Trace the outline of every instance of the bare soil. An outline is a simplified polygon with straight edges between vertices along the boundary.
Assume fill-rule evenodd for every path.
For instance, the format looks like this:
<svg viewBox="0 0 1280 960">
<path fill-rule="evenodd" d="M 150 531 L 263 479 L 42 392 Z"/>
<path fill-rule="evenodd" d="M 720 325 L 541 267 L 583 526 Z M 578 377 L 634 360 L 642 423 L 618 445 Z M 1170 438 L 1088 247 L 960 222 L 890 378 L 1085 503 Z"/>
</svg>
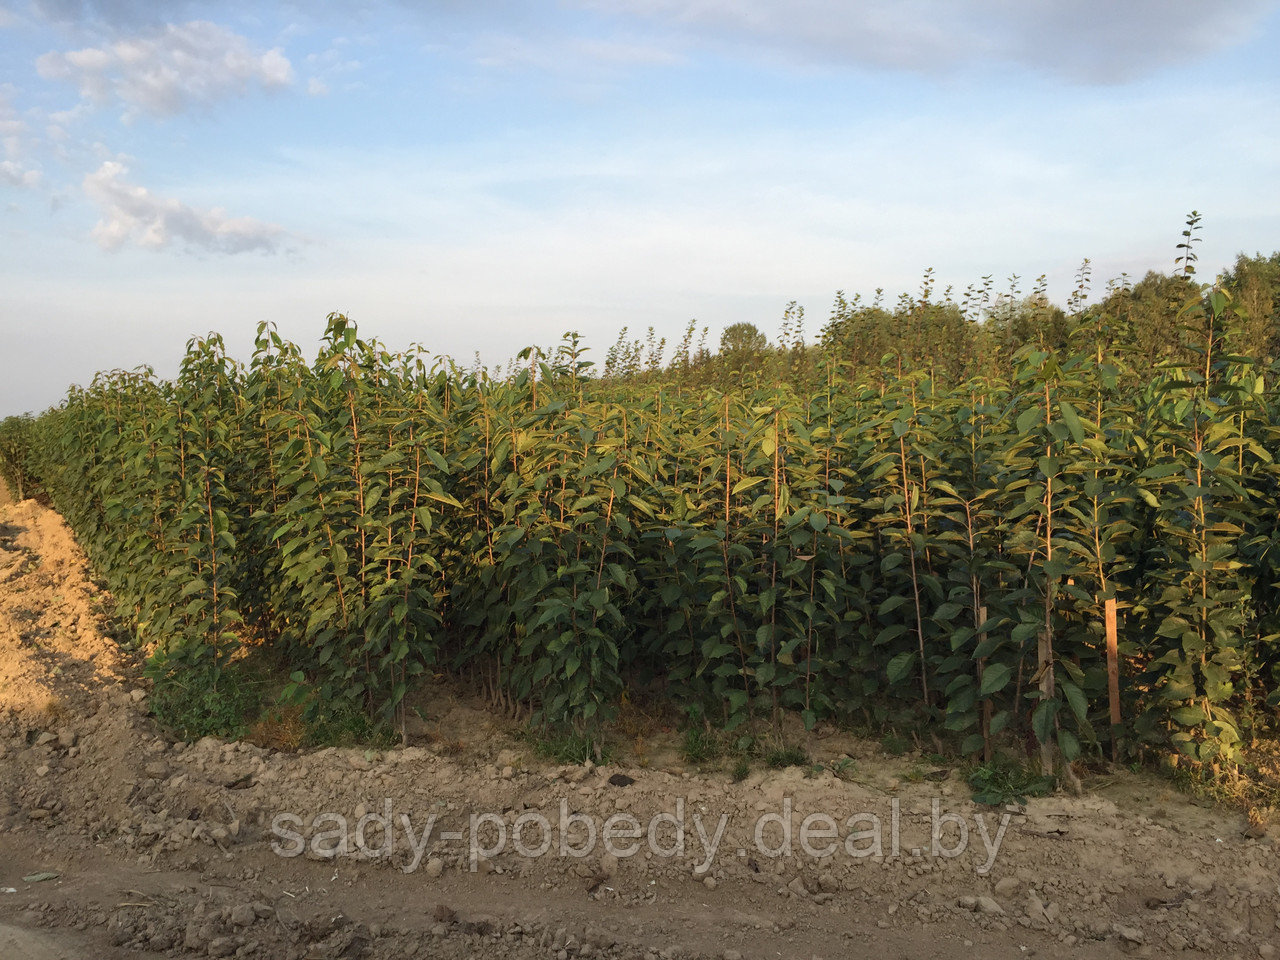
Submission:
<svg viewBox="0 0 1280 960">
<path fill-rule="evenodd" d="M 992 809 L 975 804 L 959 773 L 916 750 L 899 757 L 835 730 L 807 744 L 817 766 L 756 770 L 739 783 L 717 765 L 688 766 L 659 731 L 607 767 L 562 766 L 540 760 L 510 722 L 440 681 L 418 693 L 421 716 L 407 748 L 292 752 L 247 743 L 173 742 L 151 719 L 139 661 L 108 634 L 110 599 L 93 582 L 84 557 L 61 518 L 33 501 L 10 504 L 0 488 L 0 958 L 239 956 L 272 958 L 535 957 L 669 958 L 862 957 L 910 960 L 968 955 L 997 958 L 1146 956 L 1273 957 L 1280 942 L 1280 860 L 1276 840 L 1233 810 L 1196 803 L 1161 779 L 1118 770 L 1085 782 L 1085 796 L 1033 798 L 1023 807 Z M 656 814 L 684 812 L 686 849 L 675 856 L 558 855 L 521 856 L 513 849 L 472 856 L 470 818 L 488 813 L 509 829 L 522 814 L 557 822 L 564 811 L 588 816 L 598 825 L 620 811 L 647 825 Z M 318 814 L 341 814 L 351 827 L 382 815 L 391 804 L 391 846 L 342 847 Z M 828 813 L 842 828 L 834 857 L 815 857 L 801 850 L 799 824 L 809 813 Z M 792 854 L 769 858 L 753 837 L 757 818 L 789 809 L 795 825 Z M 955 857 L 930 855 L 934 804 L 966 823 L 972 843 Z M 882 856 L 841 845 L 855 813 L 881 817 Z M 285 837 L 271 825 L 280 814 L 293 814 L 305 853 L 291 858 L 272 851 Z M 419 833 L 435 814 L 435 832 L 418 859 L 398 827 L 402 813 Z M 716 856 L 708 863 L 697 825 L 711 835 L 721 814 L 728 818 Z M 1006 813 L 1006 830 L 995 856 L 978 838 L 979 815 L 992 834 Z M 901 820 L 899 854 L 889 847 L 894 806 Z M 776 821 L 762 836 L 766 847 L 782 839 Z M 956 838 L 954 823 L 941 839 L 948 853 Z M 669 824 L 657 834 L 662 844 L 675 843 Z"/>
</svg>

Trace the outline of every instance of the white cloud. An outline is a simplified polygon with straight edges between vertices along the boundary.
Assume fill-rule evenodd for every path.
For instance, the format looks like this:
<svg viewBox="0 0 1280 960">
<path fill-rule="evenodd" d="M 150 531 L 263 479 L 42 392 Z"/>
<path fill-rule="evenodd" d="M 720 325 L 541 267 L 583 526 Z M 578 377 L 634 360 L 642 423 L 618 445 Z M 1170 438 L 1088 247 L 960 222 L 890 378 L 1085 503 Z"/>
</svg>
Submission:
<svg viewBox="0 0 1280 960">
<path fill-rule="evenodd" d="M 1196 0 L 1061 0 L 868 0 L 856 4 L 839 0 L 580 0 L 578 5 L 603 12 L 630 14 L 706 40 L 742 40 L 781 51 L 791 57 L 933 72 L 968 63 L 999 61 L 1030 65 L 1083 82 L 1115 82 L 1178 63 L 1197 59 L 1238 43 L 1277 5 L 1276 0 L 1222 0 L 1208 5 Z"/>
<path fill-rule="evenodd" d="M 307 54 L 306 61 L 308 72 L 312 74 L 308 81 L 307 91 L 310 96 L 326 96 L 334 85 L 348 85 L 349 81 L 345 79 L 362 68 L 361 61 L 349 57 L 344 48 L 350 44 L 345 38 L 337 38 L 328 49 L 320 53 Z"/>
<path fill-rule="evenodd" d="M 97 171 L 86 176 L 83 182 L 84 193 L 103 213 L 93 230 L 93 237 L 103 249 L 114 250 L 131 241 L 144 248 L 161 249 L 180 243 L 190 248 L 225 254 L 259 251 L 269 253 L 281 250 L 289 237 L 280 226 L 245 217 L 233 218 L 220 209 L 199 210 L 174 199 L 157 196 L 145 188 L 126 182 L 127 168 L 119 161 L 106 161 Z"/>
<path fill-rule="evenodd" d="M 160 24 L 173 19 L 193 4 L 187 0 L 32 0 L 31 8 L 37 16 L 49 22 L 62 25 L 100 24 L 115 27 L 134 28 L 143 24 Z"/>
<path fill-rule="evenodd" d="M 23 150 L 27 125 L 20 117 L 11 103 L 10 94 L 12 88 L 6 85 L 0 88 L 0 143 L 6 156 L 12 159 L 20 155 Z"/>
<path fill-rule="evenodd" d="M 0 183 L 23 188 L 36 188 L 41 182 L 42 177 L 40 171 L 23 167 L 11 160 L 0 161 Z"/>
<path fill-rule="evenodd" d="M 75 82 L 84 98 L 98 105 L 118 100 L 127 106 L 127 115 L 143 112 L 158 116 L 174 115 L 194 106 L 206 107 L 226 98 L 245 95 L 252 86 L 270 90 L 289 86 L 293 81 L 293 67 L 278 47 L 264 52 L 254 50 L 247 38 L 208 21 L 193 21 L 182 25 L 171 24 L 131 37 L 119 39 L 107 45 L 66 52 L 50 52 L 38 58 L 37 69 L 43 78 Z"/>
<path fill-rule="evenodd" d="M 553 41 L 508 35 L 488 38 L 477 45 L 476 60 L 481 66 L 506 70 L 531 69 L 554 73 L 581 73 L 621 67 L 665 66 L 680 63 L 683 57 L 667 47 L 640 41 L 575 38 Z"/>
</svg>

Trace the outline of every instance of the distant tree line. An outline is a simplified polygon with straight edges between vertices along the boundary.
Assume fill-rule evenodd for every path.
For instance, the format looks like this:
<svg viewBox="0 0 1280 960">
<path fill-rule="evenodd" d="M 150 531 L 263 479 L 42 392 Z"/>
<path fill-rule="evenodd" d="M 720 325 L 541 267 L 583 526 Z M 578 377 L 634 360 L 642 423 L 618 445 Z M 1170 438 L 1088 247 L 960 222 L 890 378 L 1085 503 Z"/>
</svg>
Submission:
<svg viewBox="0 0 1280 960">
<path fill-rule="evenodd" d="M 1194 275 L 1193 263 L 1184 258 L 1181 269 L 1171 274 L 1152 271 L 1135 283 L 1126 275 L 1108 283 L 1104 298 L 1090 304 L 1090 265 L 1086 259 L 1077 275 L 1077 286 L 1064 307 L 1049 301 L 1043 276 L 1024 294 L 1015 275 L 1004 292 L 996 293 L 989 275 L 957 299 L 951 287 L 935 294 L 933 270 L 926 271 L 919 292 L 887 304 L 881 289 L 869 300 L 837 292 L 829 317 L 814 342 L 805 341 L 803 307 L 788 303 L 775 342 L 750 322 L 736 322 L 722 332 L 717 351 L 708 346 L 709 329 L 691 321 L 669 358 L 666 341 L 650 327 L 644 338 L 633 338 L 625 327 L 596 372 L 605 380 L 656 381 L 725 388 L 736 383 L 792 381 L 798 385 L 819 379 L 835 363 L 854 381 L 921 370 L 944 384 L 1007 373 L 1020 350 L 1029 346 L 1058 351 L 1102 351 L 1132 386 L 1148 381 L 1160 368 L 1186 363 L 1202 344 L 1183 321 L 1191 306 L 1200 305 L 1205 293 Z M 1235 354 L 1268 363 L 1280 356 L 1280 251 L 1267 256 L 1241 254 L 1215 285 L 1229 295 L 1225 347 Z"/>
</svg>

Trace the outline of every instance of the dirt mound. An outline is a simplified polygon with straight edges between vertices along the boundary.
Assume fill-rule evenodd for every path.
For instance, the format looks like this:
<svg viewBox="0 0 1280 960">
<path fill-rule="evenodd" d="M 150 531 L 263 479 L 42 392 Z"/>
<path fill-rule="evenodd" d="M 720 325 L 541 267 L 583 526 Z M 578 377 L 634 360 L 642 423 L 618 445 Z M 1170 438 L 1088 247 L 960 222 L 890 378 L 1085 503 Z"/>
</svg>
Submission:
<svg viewBox="0 0 1280 960">
<path fill-rule="evenodd" d="M 101 613 L 110 598 L 91 584 L 86 559 L 61 517 L 30 500 L 3 508 L 0 514 L 0 712 L 8 712 L 34 725 L 65 714 L 73 717 L 96 711 L 103 685 L 116 686 L 124 677 L 126 658 L 116 643 L 103 635 Z"/>
<path fill-rule="evenodd" d="M 976 805 L 956 772 L 916 754 L 893 759 L 873 745 L 836 737 L 814 746 L 848 762 L 754 772 L 743 781 L 673 765 L 556 766 L 542 762 L 500 721 L 433 687 L 433 729 L 404 749 L 283 752 L 243 743 L 173 743 L 153 726 L 136 661 L 109 637 L 103 616 L 110 602 L 91 582 L 83 555 L 58 515 L 28 501 L 0 512 L 0 956 L 507 957 L 943 957 L 970 950 L 992 957 L 1162 955 L 1181 950 L 1217 957 L 1275 957 L 1280 911 L 1277 846 L 1228 811 L 1198 807 L 1158 781 L 1121 772 L 1082 798 L 1049 797 L 1005 810 Z"/>
</svg>

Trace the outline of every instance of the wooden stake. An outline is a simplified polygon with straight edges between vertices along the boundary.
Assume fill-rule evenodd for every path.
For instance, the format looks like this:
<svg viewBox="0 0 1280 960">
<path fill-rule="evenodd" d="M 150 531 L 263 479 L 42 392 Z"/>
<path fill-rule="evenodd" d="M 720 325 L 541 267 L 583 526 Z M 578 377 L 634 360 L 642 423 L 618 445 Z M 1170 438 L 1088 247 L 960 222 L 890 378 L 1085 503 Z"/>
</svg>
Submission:
<svg viewBox="0 0 1280 960">
<path fill-rule="evenodd" d="M 1118 730 L 1121 720 L 1119 684 L 1117 617 L 1117 602 L 1115 598 L 1108 598 L 1104 604 L 1110 714 L 1110 720 L 1112 727 L 1112 758 L 1114 763 L 1118 757 Z"/>
</svg>

